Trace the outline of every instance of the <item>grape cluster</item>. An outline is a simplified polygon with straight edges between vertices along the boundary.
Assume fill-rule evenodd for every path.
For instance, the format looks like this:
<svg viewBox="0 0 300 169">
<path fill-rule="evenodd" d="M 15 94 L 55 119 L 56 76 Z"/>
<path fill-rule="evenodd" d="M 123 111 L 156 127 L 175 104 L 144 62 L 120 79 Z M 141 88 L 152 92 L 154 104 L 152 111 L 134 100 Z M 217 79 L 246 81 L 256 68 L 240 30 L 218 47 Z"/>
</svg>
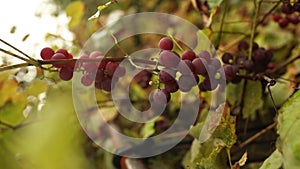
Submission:
<svg viewBox="0 0 300 169">
<path fill-rule="evenodd" d="M 163 67 L 158 74 L 160 84 L 163 84 L 163 87 L 154 91 L 153 98 L 158 103 L 163 103 L 170 100 L 171 95 L 169 94 L 179 90 L 183 92 L 187 92 L 191 90 L 194 86 L 198 86 L 202 91 L 210 91 L 216 89 L 222 77 L 221 69 L 222 69 L 221 63 L 218 59 L 211 57 L 210 53 L 204 50 L 200 51 L 197 55 L 193 50 L 187 50 L 182 53 L 181 56 L 176 52 L 172 51 L 173 47 L 173 42 L 170 38 L 164 37 L 159 42 L 158 47 L 162 50 L 159 55 L 158 59 L 159 65 Z M 199 82 L 200 80 L 199 76 L 205 77 L 203 81 Z"/>
<path fill-rule="evenodd" d="M 105 57 L 101 52 L 97 51 L 90 53 L 90 55 L 82 55 L 78 60 L 76 66 L 74 61 L 67 62 L 68 59 L 73 59 L 72 54 L 68 53 L 68 51 L 64 49 L 59 49 L 55 52 L 52 48 L 46 47 L 41 50 L 40 56 L 44 60 L 50 60 L 54 61 L 52 65 L 59 70 L 59 77 L 63 80 L 67 81 L 72 79 L 75 70 L 84 72 L 81 78 L 81 83 L 85 86 L 89 86 L 94 84 L 97 89 L 101 89 L 105 91 L 110 91 L 114 88 L 117 81 L 120 77 L 124 76 L 126 71 L 124 67 L 120 66 L 118 62 L 103 61 L 99 62 Z M 56 61 L 63 59 L 67 61 L 63 63 L 56 63 Z M 116 79 L 113 81 L 113 77 Z"/>
<path fill-rule="evenodd" d="M 244 70 L 249 73 L 253 73 L 255 74 L 264 72 L 268 69 L 272 69 L 274 64 L 270 62 L 273 56 L 273 52 L 270 50 L 266 50 L 265 48 L 261 47 L 256 43 L 254 42 L 252 46 L 252 55 L 250 60 L 248 57 L 248 52 L 250 45 L 245 41 L 241 41 L 238 45 L 238 52 L 234 55 L 230 53 L 224 53 L 222 56 L 222 60 L 224 64 L 223 66 L 226 79 L 229 82 L 238 83 L 241 79 L 237 74 L 242 70 Z"/>
<path fill-rule="evenodd" d="M 300 22 L 300 2 L 298 1 L 293 4 L 293 5 L 289 2 L 288 1 L 284 1 L 281 7 L 281 14 L 277 13 L 278 14 L 273 15 L 273 20 L 278 23 L 278 25 L 282 28 L 283 28 L 287 27 L 289 23 L 296 25 Z"/>
<path fill-rule="evenodd" d="M 46 47 L 41 50 L 40 55 L 43 60 L 60 60 L 73 59 L 73 56 L 67 50 L 63 49 L 59 49 L 55 51 L 51 48 L 50 47 Z M 63 80 L 67 81 L 71 79 L 72 79 L 74 70 L 74 64 L 70 63 L 53 63 L 53 67 L 54 67 L 58 68 L 59 72 L 59 77 Z"/>
<path fill-rule="evenodd" d="M 150 86 L 150 82 L 152 78 L 152 74 L 151 72 L 146 70 L 142 70 L 141 72 L 137 73 L 133 79 L 133 80 L 143 88 L 146 88 Z"/>
<path fill-rule="evenodd" d="M 90 53 L 90 55 L 82 55 L 79 60 L 79 61 L 85 59 L 90 61 L 83 62 L 79 62 L 79 67 L 83 68 L 83 75 L 81 78 L 81 83 L 85 86 L 89 86 L 93 84 L 97 89 L 101 89 L 108 92 L 114 89 L 116 83 L 119 79 L 121 77 L 125 75 L 126 71 L 124 67 L 119 65 L 119 63 L 115 62 L 107 61 L 103 61 L 99 62 L 105 57 L 102 53 L 98 51 L 93 51 L 95 52 Z M 114 76 L 114 81 L 113 79 Z"/>
</svg>

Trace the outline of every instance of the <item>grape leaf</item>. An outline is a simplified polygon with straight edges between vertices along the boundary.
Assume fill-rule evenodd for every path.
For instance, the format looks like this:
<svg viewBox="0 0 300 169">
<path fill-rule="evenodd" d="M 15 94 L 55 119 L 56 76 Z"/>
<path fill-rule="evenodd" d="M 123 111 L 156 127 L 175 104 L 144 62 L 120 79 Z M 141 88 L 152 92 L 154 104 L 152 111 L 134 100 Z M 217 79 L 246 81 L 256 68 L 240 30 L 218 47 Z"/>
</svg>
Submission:
<svg viewBox="0 0 300 169">
<path fill-rule="evenodd" d="M 37 97 L 40 93 L 45 92 L 47 91 L 48 87 L 47 83 L 45 82 L 47 81 L 41 80 L 36 80 L 34 81 L 25 89 L 25 93 L 30 96 L 32 95 L 33 96 Z"/>
<path fill-rule="evenodd" d="M 7 79 L 9 80 L 5 80 L 1 82 L 0 83 L 0 107 L 4 106 L 6 102 L 10 100 L 16 93 L 18 86 L 18 82 L 14 79 Z"/>
<path fill-rule="evenodd" d="M 189 153 L 190 163 L 186 160 L 185 163 L 190 165 L 191 163 L 199 165 L 198 167 L 220 169 L 226 168 L 227 164 L 226 163 L 226 149 L 231 148 L 236 141 L 235 128 L 235 117 L 230 115 L 230 111 L 228 106 L 225 106 L 220 120 L 217 124 L 212 124 L 216 121 L 211 121 L 211 123 L 203 122 L 199 123 L 191 129 L 191 134 L 196 138 L 192 145 L 191 149 Z M 197 140 L 203 131 L 205 125 L 208 124 L 213 125 L 215 129 L 212 133 L 209 133 L 209 137 L 204 140 L 205 142 Z M 213 111 L 208 113 L 214 113 Z"/>
<path fill-rule="evenodd" d="M 277 148 L 264 162 L 262 166 L 261 165 L 260 169 L 280 169 L 282 165 L 283 159 L 282 160 L 282 155 Z"/>
<path fill-rule="evenodd" d="M 147 138 L 153 134 L 155 133 L 155 125 L 156 119 L 153 120 L 145 124 L 141 130 L 141 134 L 143 138 Z"/>
<path fill-rule="evenodd" d="M 243 118 L 247 118 L 251 116 L 257 110 L 263 106 L 262 93 L 262 86 L 260 82 L 258 81 L 249 81 L 251 80 L 247 81 L 247 84 L 244 97 L 243 110 L 242 109 L 243 114 Z"/>
<path fill-rule="evenodd" d="M 226 93 L 227 91 L 226 95 L 227 97 L 226 96 L 227 101 L 231 104 L 229 105 L 234 105 L 238 103 L 241 99 L 243 88 L 243 84 L 242 82 L 238 84 L 233 84 L 231 83 L 227 84 L 226 89 Z"/>
<path fill-rule="evenodd" d="M 25 115 L 24 117 L 23 112 L 27 104 L 27 101 L 25 97 L 21 94 L 17 94 L 16 96 L 18 97 L 15 102 L 15 103 L 11 101 L 7 102 L 5 105 L 0 108 L 0 121 L 7 123 L 11 125 L 15 126 L 19 124 L 25 120 Z"/>
<path fill-rule="evenodd" d="M 298 91 L 283 105 L 278 116 L 278 124 L 277 131 L 279 135 L 279 137 L 277 141 L 278 143 L 278 149 L 281 150 L 282 154 L 283 162 L 283 167 L 288 169 L 297 168 L 300 166 L 300 137 L 299 133 L 300 123 L 300 116 L 299 112 L 300 102 L 300 91 Z"/>
</svg>

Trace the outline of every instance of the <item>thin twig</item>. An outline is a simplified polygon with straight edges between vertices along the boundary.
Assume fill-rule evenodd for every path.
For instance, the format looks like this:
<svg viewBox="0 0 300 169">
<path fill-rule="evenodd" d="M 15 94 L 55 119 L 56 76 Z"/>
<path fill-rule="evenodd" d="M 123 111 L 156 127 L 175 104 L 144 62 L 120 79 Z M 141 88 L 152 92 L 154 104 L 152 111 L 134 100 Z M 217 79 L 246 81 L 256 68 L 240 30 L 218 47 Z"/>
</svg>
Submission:
<svg viewBox="0 0 300 169">
<path fill-rule="evenodd" d="M 275 1 L 277 2 L 274 1 L 273 3 L 276 3 L 263 17 L 258 23 L 256 26 L 257 26 L 263 23 L 268 16 L 279 6 L 280 2 L 281 1 Z M 264 3 L 267 1 L 262 1 Z"/>
<path fill-rule="evenodd" d="M 265 133 L 273 128 L 277 125 L 277 122 L 275 122 L 273 123 L 260 131 L 246 140 L 247 141 L 242 142 L 239 146 L 239 148 L 243 148 L 244 147 L 259 137 Z"/>
<path fill-rule="evenodd" d="M 0 125 L 2 125 L 11 129 L 15 130 L 16 128 L 16 127 L 7 123 L 0 121 Z"/>
<path fill-rule="evenodd" d="M 23 67 L 32 66 L 31 64 L 27 63 L 19 63 L 21 64 L 17 64 L 6 66 L 0 67 L 0 72 L 14 69 Z"/>
<path fill-rule="evenodd" d="M 30 60 L 22 57 L 18 55 L 4 49 L 0 48 L 0 51 L 7 54 L 19 59 L 25 61 L 26 62 L 30 62 Z"/>
<path fill-rule="evenodd" d="M 20 50 L 9 43 L 5 41 L 2 39 L 0 39 L 0 43 L 1 42 L 8 46 L 12 48 L 26 57 L 30 60 L 35 61 L 35 59 L 34 59 L 25 53 Z"/>
<path fill-rule="evenodd" d="M 253 44 L 255 36 L 258 20 L 261 4 L 261 1 L 255 0 L 253 0 L 254 4 L 255 11 L 254 15 L 254 19 L 253 19 L 251 32 L 250 39 L 250 45 L 249 50 L 248 59 L 251 59 L 253 50 Z"/>
<path fill-rule="evenodd" d="M 224 32 L 222 32 L 224 24 L 225 18 L 226 18 L 227 8 L 227 3 L 225 3 L 224 11 L 221 19 L 220 29 L 219 27 L 220 33 L 219 32 L 218 36 L 216 44 L 216 47 L 214 48 L 218 49 L 220 43 L 222 38 L 222 33 Z"/>
</svg>

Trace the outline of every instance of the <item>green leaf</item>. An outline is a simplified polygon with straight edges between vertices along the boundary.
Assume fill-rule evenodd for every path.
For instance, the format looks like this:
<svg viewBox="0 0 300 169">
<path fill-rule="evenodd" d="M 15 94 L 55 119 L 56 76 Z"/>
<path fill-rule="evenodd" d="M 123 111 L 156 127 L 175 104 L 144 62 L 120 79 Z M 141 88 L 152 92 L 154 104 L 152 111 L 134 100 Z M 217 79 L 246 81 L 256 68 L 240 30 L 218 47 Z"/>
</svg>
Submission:
<svg viewBox="0 0 300 169">
<path fill-rule="evenodd" d="M 196 126 L 191 129 L 190 133 L 196 138 L 192 145 L 189 155 L 192 164 L 199 164 L 199 168 L 212 169 L 221 169 L 226 168 L 227 164 L 226 161 L 227 157 L 226 149 L 230 149 L 236 141 L 235 128 L 235 117 L 231 116 L 230 113 L 229 106 L 222 105 L 214 112 L 209 112 L 209 113 L 205 122 L 198 123 Z M 214 120 L 214 113 L 220 114 Z M 209 133 L 204 137 L 202 133 Z M 185 164 L 189 164 L 189 162 L 185 160 Z M 203 139 L 199 141 L 197 138 Z"/>
<path fill-rule="evenodd" d="M 229 105 L 236 105 L 241 99 L 243 88 L 243 82 L 242 82 L 238 84 L 235 84 L 231 83 L 227 84 L 226 89 L 226 97 L 227 101 L 231 104 Z"/>
<path fill-rule="evenodd" d="M 7 123 L 11 125 L 16 126 L 25 120 L 25 115 L 24 117 L 23 112 L 27 104 L 27 102 L 26 98 L 21 95 L 19 95 L 18 101 L 14 103 L 10 101 L 11 102 L 8 102 L 3 106 L 0 108 L 0 121 Z"/>
<path fill-rule="evenodd" d="M 153 134 L 155 133 L 155 125 L 156 119 L 153 120 L 145 124 L 141 130 L 141 134 L 143 138 L 147 138 Z"/>
<path fill-rule="evenodd" d="M 18 84 L 16 80 L 14 79 L 10 79 L 0 82 L 0 107 L 1 107 L 15 95 L 18 88 Z"/>
<path fill-rule="evenodd" d="M 279 135 L 279 137 L 277 141 L 278 143 L 278 149 L 282 152 L 283 162 L 283 168 L 293 169 L 294 168 L 299 168 L 300 164 L 300 137 L 299 133 L 300 123 L 300 115 L 299 111 L 300 103 L 300 91 L 298 91 L 283 105 L 278 116 L 278 124 L 277 131 Z"/>
<path fill-rule="evenodd" d="M 225 0 L 207 0 L 207 2 L 209 6 L 211 9 L 215 9 L 217 7 L 221 5 L 221 3 Z"/>
<path fill-rule="evenodd" d="M 261 165 L 260 169 L 280 169 L 282 166 L 282 161 L 283 163 L 282 159 L 283 161 L 282 155 L 277 148 L 264 162 L 262 166 Z"/>
<path fill-rule="evenodd" d="M 41 93 L 46 92 L 48 88 L 48 86 L 46 82 L 47 81 L 41 80 L 36 80 L 34 81 L 26 88 L 25 93 L 30 96 L 36 96 L 36 97 Z"/>
<path fill-rule="evenodd" d="M 66 8 L 66 15 L 70 17 L 71 17 L 71 19 L 68 26 L 69 26 L 70 29 L 72 29 L 78 26 L 81 22 L 82 18 L 84 14 L 84 10 L 85 6 L 83 2 L 81 1 L 73 1 L 75 2 L 71 2 Z"/>
<path fill-rule="evenodd" d="M 262 86 L 260 81 L 249 81 L 251 80 L 247 81 L 247 84 L 244 97 L 243 110 L 242 109 L 243 114 L 243 118 L 247 118 L 251 116 L 257 110 L 263 106 L 262 93 Z"/>
</svg>

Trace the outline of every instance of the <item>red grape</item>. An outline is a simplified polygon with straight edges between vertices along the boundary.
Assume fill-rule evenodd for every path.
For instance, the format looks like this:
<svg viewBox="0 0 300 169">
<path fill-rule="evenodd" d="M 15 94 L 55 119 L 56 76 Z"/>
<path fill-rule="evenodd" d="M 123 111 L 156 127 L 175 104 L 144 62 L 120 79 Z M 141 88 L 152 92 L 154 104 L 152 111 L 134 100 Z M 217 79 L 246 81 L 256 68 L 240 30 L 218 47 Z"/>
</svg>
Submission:
<svg viewBox="0 0 300 169">
<path fill-rule="evenodd" d="M 162 38 L 159 42 L 158 47 L 163 50 L 172 50 L 173 46 L 173 42 L 170 38 L 166 37 Z"/>
<path fill-rule="evenodd" d="M 60 53 L 55 53 L 51 58 L 51 60 L 58 60 L 67 59 L 65 55 Z M 61 68 L 68 65 L 69 64 L 63 63 L 56 63 L 52 65 L 57 68 Z"/>
<path fill-rule="evenodd" d="M 90 74 L 84 74 L 81 79 L 81 83 L 85 86 L 90 86 L 94 81 Z"/>
<path fill-rule="evenodd" d="M 175 71 L 171 69 L 166 68 L 162 70 L 159 72 L 159 78 L 160 82 L 165 83 L 166 83 L 175 79 L 176 71 Z"/>
<path fill-rule="evenodd" d="M 178 65 L 177 70 L 181 73 L 185 75 L 190 74 L 192 74 L 195 70 L 193 63 L 189 60 L 181 60 Z"/>
<path fill-rule="evenodd" d="M 289 22 L 287 18 L 283 18 L 279 19 L 278 23 L 281 28 L 283 28 L 287 27 Z"/>
<path fill-rule="evenodd" d="M 162 89 L 156 89 L 155 91 L 154 89 L 153 95 L 153 99 L 155 103 L 160 104 L 165 104 L 170 101 L 171 96 L 170 93 L 169 94 L 166 90 Z"/>
<path fill-rule="evenodd" d="M 176 80 L 175 79 L 170 81 L 169 81 L 163 84 L 165 84 L 165 90 L 170 93 L 174 93 L 174 92 L 178 91 L 179 87 Z"/>
<path fill-rule="evenodd" d="M 115 72 L 119 65 L 118 63 L 114 62 L 108 62 L 105 68 L 105 70 L 109 76 L 113 76 L 114 72 Z"/>
<path fill-rule="evenodd" d="M 203 59 L 199 58 L 197 58 L 192 61 L 192 62 L 194 66 L 195 70 L 195 73 L 198 74 L 203 75 L 207 74 L 207 71 L 205 65 L 206 64 L 208 63 Z"/>
<path fill-rule="evenodd" d="M 159 63 L 164 66 L 169 68 L 173 68 L 171 67 L 175 68 L 177 66 L 180 61 L 180 59 L 177 54 L 171 51 L 164 50 L 166 51 L 162 51 L 159 56 Z"/>
<path fill-rule="evenodd" d="M 52 48 L 46 47 L 42 49 L 40 53 L 41 58 L 44 60 L 50 60 L 55 53 Z"/>
<path fill-rule="evenodd" d="M 243 50 L 248 50 L 249 49 L 249 45 L 248 42 L 244 41 L 240 41 L 238 44 L 238 50 L 242 51 Z"/>
<path fill-rule="evenodd" d="M 62 67 L 59 71 L 59 77 L 63 80 L 67 81 L 71 79 L 72 79 L 73 75 L 73 69 L 69 67 Z"/>
<path fill-rule="evenodd" d="M 185 50 L 187 51 L 183 52 L 182 57 L 181 56 L 182 60 L 188 60 L 192 61 L 196 58 L 196 54 L 191 50 Z"/>
<path fill-rule="evenodd" d="M 222 57 L 222 59 L 223 63 L 230 64 L 233 62 L 233 58 L 232 54 L 228 53 L 224 53 Z"/>
</svg>

